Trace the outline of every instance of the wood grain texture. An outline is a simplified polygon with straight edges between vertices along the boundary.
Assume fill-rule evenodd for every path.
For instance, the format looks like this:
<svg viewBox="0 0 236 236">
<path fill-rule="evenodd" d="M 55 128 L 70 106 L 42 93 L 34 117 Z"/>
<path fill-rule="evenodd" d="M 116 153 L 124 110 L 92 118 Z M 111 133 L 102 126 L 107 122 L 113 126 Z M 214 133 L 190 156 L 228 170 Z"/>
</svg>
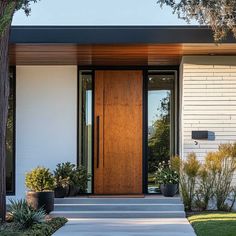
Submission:
<svg viewBox="0 0 236 236">
<path fill-rule="evenodd" d="M 183 55 L 207 55 L 211 54 L 220 55 L 236 55 L 236 44 L 218 44 L 220 45 L 212 44 L 133 44 L 121 45 L 117 44 L 111 45 L 85 45 L 61 44 L 57 45 L 49 44 L 18 44 L 16 45 L 10 45 L 10 61 L 11 65 L 75 65 L 114 66 L 135 65 L 139 66 L 152 65 L 179 65 Z"/>
<path fill-rule="evenodd" d="M 100 133 L 99 143 L 100 147 L 100 163 L 99 168 L 96 168 L 97 160 L 97 153 L 95 156 L 95 171 L 94 175 L 95 183 L 95 194 L 142 194 L 142 104 L 142 71 L 96 71 L 95 76 L 95 117 L 99 115 L 102 122 L 100 122 L 100 130 L 103 129 Z M 95 150 L 98 144 L 95 138 Z M 95 127 L 95 137 L 97 133 Z M 103 85 L 103 93 L 101 88 Z M 103 101 L 103 108 L 101 104 Z"/>
</svg>

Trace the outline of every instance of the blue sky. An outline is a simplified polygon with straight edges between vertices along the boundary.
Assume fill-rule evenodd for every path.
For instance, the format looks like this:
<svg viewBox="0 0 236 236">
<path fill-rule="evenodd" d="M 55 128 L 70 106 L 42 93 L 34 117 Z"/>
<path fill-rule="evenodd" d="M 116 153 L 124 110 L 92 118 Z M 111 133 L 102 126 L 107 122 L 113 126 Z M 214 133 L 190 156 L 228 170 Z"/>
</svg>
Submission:
<svg viewBox="0 0 236 236">
<path fill-rule="evenodd" d="M 36 4 L 32 4 L 32 12 L 30 17 L 25 16 L 22 10 L 15 13 L 13 20 L 13 25 L 183 25 L 187 24 L 183 20 L 179 20 L 176 15 L 172 15 L 172 11 L 168 6 L 161 9 L 156 0 L 79 0 L 69 0 L 65 1 L 61 0 L 42 0 Z"/>
</svg>

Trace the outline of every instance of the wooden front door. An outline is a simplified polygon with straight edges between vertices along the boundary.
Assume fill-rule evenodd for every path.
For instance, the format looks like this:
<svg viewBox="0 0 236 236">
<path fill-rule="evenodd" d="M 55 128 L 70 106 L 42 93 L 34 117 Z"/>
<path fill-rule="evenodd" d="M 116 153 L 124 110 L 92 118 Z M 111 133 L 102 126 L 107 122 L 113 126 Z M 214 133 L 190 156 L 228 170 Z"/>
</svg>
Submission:
<svg viewBox="0 0 236 236">
<path fill-rule="evenodd" d="M 142 71 L 134 71 L 130 70 L 120 71 L 95 71 L 95 95 L 94 102 L 95 106 L 94 111 L 94 183 L 94 194 L 142 194 L 142 110 L 143 102 L 142 98 L 143 82 L 143 78 Z"/>
</svg>

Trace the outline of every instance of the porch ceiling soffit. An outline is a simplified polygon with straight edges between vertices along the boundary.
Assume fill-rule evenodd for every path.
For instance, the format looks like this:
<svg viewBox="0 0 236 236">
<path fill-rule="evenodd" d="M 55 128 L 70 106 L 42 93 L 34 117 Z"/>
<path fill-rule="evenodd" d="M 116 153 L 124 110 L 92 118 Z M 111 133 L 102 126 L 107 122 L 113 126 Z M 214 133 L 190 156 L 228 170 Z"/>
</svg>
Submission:
<svg viewBox="0 0 236 236">
<path fill-rule="evenodd" d="M 121 65 L 119 66 L 132 65 L 142 66 L 149 65 L 179 65 L 183 55 L 236 55 L 236 44 L 221 44 L 217 45 L 212 43 L 213 44 L 132 44 L 120 45 L 116 44 L 110 45 L 96 45 L 52 44 L 12 44 L 10 47 L 10 63 L 13 65 L 79 65 L 112 66 Z"/>
</svg>

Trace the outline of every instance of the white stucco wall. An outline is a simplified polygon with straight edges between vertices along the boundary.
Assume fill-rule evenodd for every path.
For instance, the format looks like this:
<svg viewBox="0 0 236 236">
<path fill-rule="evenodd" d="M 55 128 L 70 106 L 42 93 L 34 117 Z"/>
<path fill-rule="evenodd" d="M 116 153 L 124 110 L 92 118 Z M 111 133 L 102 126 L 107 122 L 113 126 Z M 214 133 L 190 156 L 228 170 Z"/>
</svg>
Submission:
<svg viewBox="0 0 236 236">
<path fill-rule="evenodd" d="M 236 56 L 230 56 L 226 57 L 222 56 L 187 56 L 183 58 L 181 66 L 180 91 L 181 99 L 180 109 L 181 121 L 180 127 L 181 135 L 181 156 L 185 158 L 189 152 L 194 151 L 199 159 L 203 161 L 207 152 L 217 150 L 219 144 L 232 142 L 236 142 Z M 197 140 L 198 144 L 196 145 L 191 137 L 191 130 L 207 130 L 212 132 L 211 140 Z M 236 174 L 232 184 L 236 185 Z"/>
<path fill-rule="evenodd" d="M 76 163 L 77 121 L 77 66 L 17 66 L 16 69 L 16 197 L 23 197 L 25 193 L 25 186 L 24 181 L 26 172 L 39 165 L 47 167 L 53 170 L 57 163 L 68 161 Z"/>
</svg>

